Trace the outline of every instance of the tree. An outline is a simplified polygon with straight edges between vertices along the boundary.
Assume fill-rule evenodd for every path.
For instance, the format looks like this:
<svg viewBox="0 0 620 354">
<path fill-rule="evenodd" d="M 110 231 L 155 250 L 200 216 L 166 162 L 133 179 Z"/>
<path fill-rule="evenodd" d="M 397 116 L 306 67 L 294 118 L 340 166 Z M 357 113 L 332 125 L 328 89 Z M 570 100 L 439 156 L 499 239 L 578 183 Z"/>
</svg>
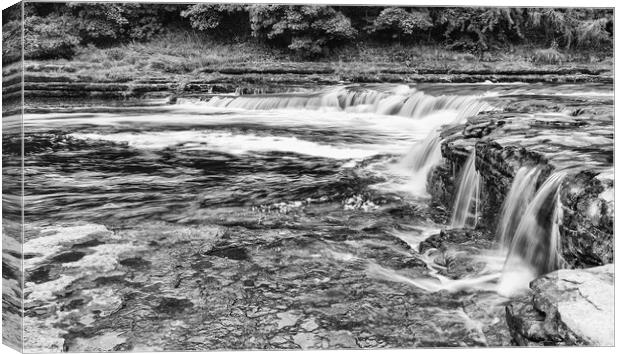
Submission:
<svg viewBox="0 0 620 354">
<path fill-rule="evenodd" d="M 432 21 L 427 12 L 415 9 L 408 11 L 406 9 L 397 7 L 390 7 L 383 10 L 375 19 L 372 25 L 367 28 L 367 32 L 386 34 L 390 35 L 394 38 L 397 38 L 400 43 L 401 37 L 412 38 L 416 37 L 420 38 L 422 34 L 427 34 L 433 25 Z"/>
<path fill-rule="evenodd" d="M 252 34 L 256 37 L 265 39 L 274 43 L 286 46 L 303 57 L 314 57 L 327 53 L 330 47 L 338 43 L 353 39 L 357 34 L 357 30 L 352 27 L 350 19 L 340 12 L 329 6 L 299 6 L 277 5 L 252 5 L 249 9 Z"/>
<path fill-rule="evenodd" d="M 24 59 L 43 59 L 66 58 L 71 58 L 74 54 L 76 46 L 80 43 L 80 39 L 77 35 L 73 25 L 73 18 L 65 15 L 60 15 L 55 14 L 45 17 L 31 16 L 24 18 Z"/>
<path fill-rule="evenodd" d="M 434 9 L 434 22 L 435 26 L 443 30 L 443 36 L 447 42 L 448 48 L 458 50 L 468 51 L 480 54 L 492 48 L 493 46 L 517 42 L 523 39 L 523 35 L 520 27 L 513 17 L 518 17 L 520 9 L 500 8 L 464 8 L 438 8 Z"/>
<path fill-rule="evenodd" d="M 63 14 L 74 16 L 76 27 L 84 43 L 106 44 L 120 40 L 148 40 L 154 35 L 162 31 L 166 22 L 179 15 L 179 5 L 174 5 L 122 3 L 67 3 Z"/>
<path fill-rule="evenodd" d="M 193 28 L 222 36 L 244 36 L 249 33 L 249 17 L 247 5 L 227 4 L 196 4 L 189 7 L 181 12 L 181 16 L 185 18 L 189 18 L 190 23 Z"/>
</svg>

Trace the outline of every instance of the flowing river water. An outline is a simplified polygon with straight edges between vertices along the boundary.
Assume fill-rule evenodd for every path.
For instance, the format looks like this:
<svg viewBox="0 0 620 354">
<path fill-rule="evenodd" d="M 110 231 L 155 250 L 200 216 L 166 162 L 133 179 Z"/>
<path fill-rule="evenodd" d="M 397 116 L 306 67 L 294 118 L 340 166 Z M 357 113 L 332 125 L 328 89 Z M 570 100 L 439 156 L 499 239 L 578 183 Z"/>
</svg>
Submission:
<svg viewBox="0 0 620 354">
<path fill-rule="evenodd" d="M 28 244 L 55 227 L 102 225 L 114 233 L 112 244 L 123 252 L 139 246 L 143 250 L 113 270 L 127 269 L 122 282 L 86 283 L 78 274 L 72 278 L 73 293 L 57 301 L 70 301 L 95 283 L 123 294 L 118 306 L 106 316 L 79 308 L 80 317 L 91 316 L 84 331 L 75 330 L 82 319 L 60 326 L 67 350 L 88 349 L 83 338 L 112 338 L 116 349 L 320 348 L 500 345 L 510 344 L 502 308 L 515 291 L 510 284 L 502 289 L 500 279 L 506 256 L 490 250 L 470 249 L 473 272 L 457 280 L 442 272 L 460 251 L 419 250 L 420 242 L 450 224 L 450 212 L 430 202 L 426 187 L 428 171 L 441 160 L 438 129 L 484 110 L 500 109 L 504 99 L 522 97 L 605 96 L 610 88 L 515 84 L 503 85 L 381 85 L 320 88 L 306 92 L 259 96 L 223 96 L 200 102 L 180 100 L 176 105 L 148 107 L 115 107 L 26 114 L 25 219 L 33 230 L 25 236 Z M 43 269 L 32 266 L 29 286 L 35 288 L 56 281 L 63 270 L 103 251 L 97 241 L 69 259 L 57 258 Z M 458 198 L 468 213 L 477 192 L 477 177 L 467 181 L 472 193 Z M 466 226 L 466 216 L 456 215 L 458 227 Z M 179 241 L 179 232 L 193 235 Z"/>
</svg>

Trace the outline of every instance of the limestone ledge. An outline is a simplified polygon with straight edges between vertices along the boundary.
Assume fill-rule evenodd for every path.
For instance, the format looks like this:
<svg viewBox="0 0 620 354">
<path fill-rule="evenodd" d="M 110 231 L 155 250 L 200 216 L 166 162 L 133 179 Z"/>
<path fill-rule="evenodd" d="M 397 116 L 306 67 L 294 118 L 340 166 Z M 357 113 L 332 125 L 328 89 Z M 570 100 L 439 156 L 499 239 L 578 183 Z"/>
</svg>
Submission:
<svg viewBox="0 0 620 354">
<path fill-rule="evenodd" d="M 560 270 L 547 274 L 531 282 L 531 293 L 513 301 L 506 307 L 506 315 L 509 328 L 515 344 L 522 345 L 569 345 L 614 346 L 614 264 L 608 264 L 603 266 L 586 269 Z"/>
<path fill-rule="evenodd" d="M 479 227 L 494 233 L 499 221 L 501 208 L 518 168 L 538 166 L 542 171 L 536 184 L 540 186 L 550 174 L 556 171 L 564 171 L 566 175 L 562 187 L 561 199 L 564 210 L 564 219 L 561 227 L 562 241 L 561 249 L 563 257 L 569 267 L 590 267 L 613 262 L 613 212 L 614 208 L 613 151 L 613 109 L 609 102 L 595 101 L 588 105 L 569 98 L 561 104 L 537 97 L 535 108 L 543 112 L 532 113 L 527 102 L 517 99 L 511 102 L 490 102 L 501 108 L 471 117 L 464 124 L 445 128 L 441 133 L 443 140 L 441 150 L 444 161 L 429 174 L 429 192 L 437 202 L 451 208 L 460 171 L 470 153 L 475 149 L 476 157 L 476 169 L 481 175 L 482 186 Z"/>
</svg>

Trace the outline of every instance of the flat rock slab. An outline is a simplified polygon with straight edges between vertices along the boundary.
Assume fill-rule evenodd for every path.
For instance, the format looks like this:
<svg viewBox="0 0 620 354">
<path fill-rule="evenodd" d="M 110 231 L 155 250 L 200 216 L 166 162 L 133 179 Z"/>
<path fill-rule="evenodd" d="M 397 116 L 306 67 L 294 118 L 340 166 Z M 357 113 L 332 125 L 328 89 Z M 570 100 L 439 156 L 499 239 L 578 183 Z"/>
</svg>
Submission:
<svg viewBox="0 0 620 354">
<path fill-rule="evenodd" d="M 527 300 L 510 304 L 507 308 L 508 321 L 515 342 L 522 344 L 551 343 L 573 345 L 604 346 L 614 346 L 614 264 L 608 264 L 603 266 L 586 269 L 560 270 L 545 275 L 533 281 L 531 287 L 533 295 Z"/>
</svg>

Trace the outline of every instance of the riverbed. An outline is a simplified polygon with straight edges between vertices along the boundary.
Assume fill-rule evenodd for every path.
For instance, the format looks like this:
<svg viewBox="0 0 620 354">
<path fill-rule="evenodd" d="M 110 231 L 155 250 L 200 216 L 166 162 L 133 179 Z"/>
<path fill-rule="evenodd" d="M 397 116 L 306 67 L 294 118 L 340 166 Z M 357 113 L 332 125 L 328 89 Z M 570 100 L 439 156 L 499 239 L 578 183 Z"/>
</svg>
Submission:
<svg viewBox="0 0 620 354">
<path fill-rule="evenodd" d="M 512 345 L 505 317 L 505 305 L 524 288 L 501 291 L 498 285 L 505 259 L 497 249 L 495 233 L 480 219 L 466 231 L 478 238 L 457 248 L 436 248 L 424 240 L 450 227 L 452 208 L 430 198 L 427 174 L 442 161 L 439 133 L 480 113 L 501 111 L 522 101 L 539 103 L 541 112 L 569 116 L 582 107 L 613 104 L 612 85 L 485 84 L 365 85 L 336 86 L 272 95 L 223 95 L 204 100 L 179 100 L 175 105 L 96 108 L 86 108 L 25 114 L 25 282 L 26 325 L 31 327 L 26 346 L 33 350 L 62 349 L 72 351 L 117 350 L 157 350 L 390 348 Z"/>
</svg>

